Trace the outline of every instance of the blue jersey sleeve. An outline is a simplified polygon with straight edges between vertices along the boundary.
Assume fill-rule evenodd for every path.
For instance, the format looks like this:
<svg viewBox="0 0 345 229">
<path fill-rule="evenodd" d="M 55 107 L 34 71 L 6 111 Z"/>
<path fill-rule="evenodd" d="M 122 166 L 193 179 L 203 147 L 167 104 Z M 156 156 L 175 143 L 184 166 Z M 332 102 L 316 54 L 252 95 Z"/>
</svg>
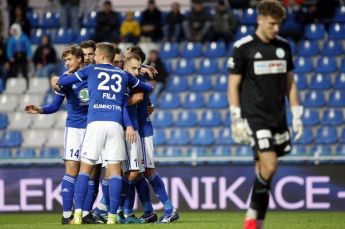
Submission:
<svg viewBox="0 0 345 229">
<path fill-rule="evenodd" d="M 143 90 L 144 92 L 148 92 L 152 90 L 153 88 L 153 87 L 150 83 L 146 83 L 142 82 L 141 81 L 130 74 L 128 72 L 128 83 L 131 88 L 137 88 Z"/>
<path fill-rule="evenodd" d="M 60 77 L 59 78 L 58 83 L 60 86 L 64 86 L 69 85 L 76 83 L 80 81 L 86 80 L 88 76 L 91 69 L 90 66 L 87 66 L 79 70 L 71 75 L 64 75 Z"/>
<path fill-rule="evenodd" d="M 126 129 L 129 126 L 133 126 L 130 120 L 127 108 L 127 103 L 129 95 L 128 91 L 126 90 L 124 94 L 124 98 L 123 99 L 124 103 L 123 104 L 123 110 L 122 108 L 123 114 L 122 112 L 123 116 L 123 124 L 125 127 Z"/>
<path fill-rule="evenodd" d="M 64 96 L 62 96 L 59 94 L 57 94 L 54 98 L 54 99 L 51 104 L 46 105 L 42 107 L 42 114 L 50 114 L 54 113 L 59 110 L 64 99 Z"/>
</svg>

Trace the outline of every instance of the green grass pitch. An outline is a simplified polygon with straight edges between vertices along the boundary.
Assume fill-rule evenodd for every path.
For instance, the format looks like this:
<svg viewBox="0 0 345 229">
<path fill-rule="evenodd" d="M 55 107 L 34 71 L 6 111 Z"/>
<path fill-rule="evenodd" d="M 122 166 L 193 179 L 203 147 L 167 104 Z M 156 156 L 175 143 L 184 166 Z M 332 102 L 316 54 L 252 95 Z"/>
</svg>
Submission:
<svg viewBox="0 0 345 229">
<path fill-rule="evenodd" d="M 0 228 L 3 229 L 11 228 L 16 229 L 24 229 L 28 228 L 37 229 L 74 228 L 127 228 L 152 229 L 152 228 L 197 229 L 239 229 L 243 228 L 243 222 L 244 212 L 228 212 L 224 211 L 220 212 L 214 211 L 209 212 L 180 212 L 180 217 L 179 221 L 166 225 L 153 224 L 135 225 L 80 225 L 60 225 L 60 214 L 52 213 L 38 214 L 0 214 Z M 274 212 L 272 211 L 268 213 L 265 225 L 267 229 L 341 229 L 345 228 L 345 212 L 286 212 Z"/>
</svg>

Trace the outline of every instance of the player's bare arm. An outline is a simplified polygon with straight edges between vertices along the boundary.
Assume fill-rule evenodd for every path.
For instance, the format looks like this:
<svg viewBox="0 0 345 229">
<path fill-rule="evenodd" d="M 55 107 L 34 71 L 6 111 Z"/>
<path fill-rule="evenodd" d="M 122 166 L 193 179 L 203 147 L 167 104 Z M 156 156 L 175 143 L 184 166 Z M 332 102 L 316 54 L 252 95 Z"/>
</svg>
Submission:
<svg viewBox="0 0 345 229">
<path fill-rule="evenodd" d="M 154 112 L 155 108 L 153 104 L 151 104 L 151 105 L 147 107 L 148 114 L 149 116 Z"/>
<path fill-rule="evenodd" d="M 135 105 L 143 101 L 144 97 L 144 92 L 138 92 L 134 93 L 131 97 L 128 98 L 128 103 L 129 107 L 131 105 Z"/>
<path fill-rule="evenodd" d="M 295 140 L 299 140 L 303 134 L 303 124 L 301 119 L 303 114 L 303 108 L 304 107 L 300 106 L 298 95 L 298 91 L 297 86 L 294 80 L 293 73 L 291 71 L 287 73 L 287 96 L 289 100 L 290 105 L 293 118 L 292 123 L 293 130 L 296 134 L 295 136 Z"/>
<path fill-rule="evenodd" d="M 132 126 L 128 126 L 126 129 L 125 133 L 126 135 L 126 141 L 130 144 L 132 144 L 136 142 L 137 140 L 137 136 L 135 131 L 133 127 Z"/>
</svg>

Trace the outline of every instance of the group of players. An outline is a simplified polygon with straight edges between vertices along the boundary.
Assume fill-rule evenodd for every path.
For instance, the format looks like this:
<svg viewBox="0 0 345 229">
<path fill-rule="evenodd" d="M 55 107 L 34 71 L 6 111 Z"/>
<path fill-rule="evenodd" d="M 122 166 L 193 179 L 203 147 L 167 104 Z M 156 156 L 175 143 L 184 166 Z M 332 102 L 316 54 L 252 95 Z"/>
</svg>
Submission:
<svg viewBox="0 0 345 229">
<path fill-rule="evenodd" d="M 149 78 L 145 74 L 151 77 L 157 72 L 151 67 L 142 64 L 145 59 L 145 54 L 139 46 L 132 46 L 122 55 L 121 50 L 108 43 L 96 43 L 88 39 L 79 45 L 72 45 L 65 49 L 62 56 L 68 70 L 60 77 L 52 77 L 51 82 L 56 94 L 52 102 L 42 107 L 30 104 L 25 107 L 26 112 L 32 114 L 50 114 L 58 111 L 65 97 L 67 101 L 67 117 L 64 138 L 64 150 L 65 174 L 62 181 L 61 188 L 63 208 L 62 224 L 96 224 L 105 223 L 109 224 L 138 223 L 169 223 L 177 220 L 179 216 L 166 193 L 165 186 L 154 165 L 153 132 L 150 116 L 154 109 L 149 97 L 149 93 L 152 89 L 152 85 L 148 82 Z M 164 213 L 159 219 L 153 209 L 150 197 L 148 181 L 164 207 Z M 107 168 L 102 182 L 102 198 L 96 209 L 91 210 L 97 196 L 102 166 Z M 139 198 L 144 208 L 144 213 L 139 219 L 135 216 L 133 209 L 135 198 L 135 190 L 137 190 Z M 74 203 L 74 215 L 71 211 Z"/>
</svg>

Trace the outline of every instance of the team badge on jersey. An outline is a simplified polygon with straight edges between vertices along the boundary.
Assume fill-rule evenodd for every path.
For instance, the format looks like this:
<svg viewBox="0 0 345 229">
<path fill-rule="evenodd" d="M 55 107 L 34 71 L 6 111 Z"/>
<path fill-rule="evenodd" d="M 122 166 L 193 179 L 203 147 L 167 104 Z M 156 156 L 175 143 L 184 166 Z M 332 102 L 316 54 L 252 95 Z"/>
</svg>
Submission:
<svg viewBox="0 0 345 229">
<path fill-rule="evenodd" d="M 83 102 L 88 102 L 89 100 L 89 92 L 87 88 L 83 88 L 85 89 L 81 89 L 79 92 L 79 99 Z"/>
<path fill-rule="evenodd" d="M 277 48 L 276 51 L 276 56 L 281 59 L 285 57 L 285 51 L 281 48 Z"/>
</svg>

